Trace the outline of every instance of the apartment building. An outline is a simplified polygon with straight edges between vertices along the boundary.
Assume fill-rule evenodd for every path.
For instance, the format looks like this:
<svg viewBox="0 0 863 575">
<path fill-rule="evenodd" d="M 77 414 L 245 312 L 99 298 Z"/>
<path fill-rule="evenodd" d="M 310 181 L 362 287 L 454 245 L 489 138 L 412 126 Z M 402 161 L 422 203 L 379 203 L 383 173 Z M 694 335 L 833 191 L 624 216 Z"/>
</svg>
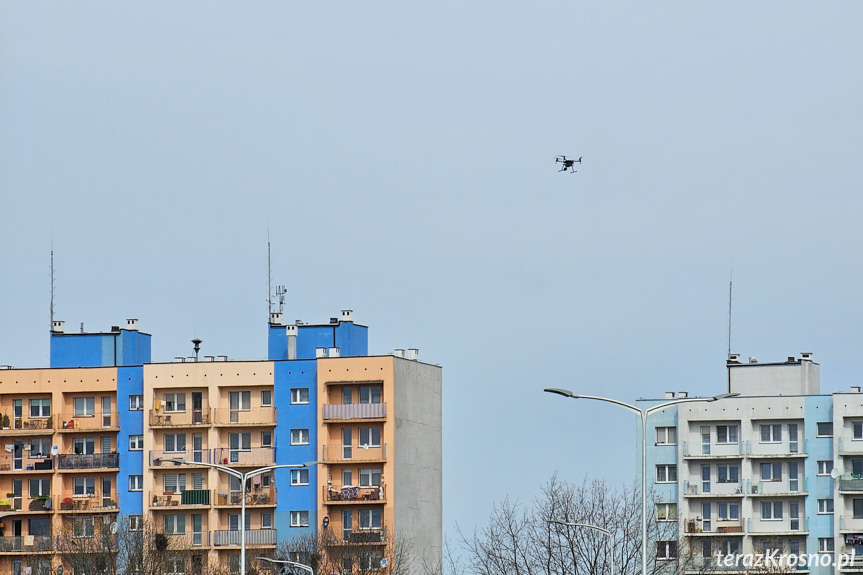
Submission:
<svg viewBox="0 0 863 575">
<path fill-rule="evenodd" d="M 283 324 L 279 313 L 272 314 L 268 328 L 268 359 L 264 361 L 229 361 L 226 356 L 178 357 L 167 363 L 151 362 L 151 335 L 139 331 L 137 319 L 103 333 L 66 333 L 63 322 L 53 322 L 49 369 L 0 369 L 0 496 L 0 566 L 0 573 L 45 575 L 63 563 L 60 553 L 65 541 L 84 543 L 112 536 L 121 521 L 134 530 L 149 522 L 166 536 L 171 548 L 188 551 L 166 563 L 165 574 L 204 573 L 216 565 L 239 571 L 241 508 L 245 504 L 247 556 L 271 556 L 279 542 L 326 531 L 333 544 L 370 549 L 363 557 L 383 558 L 396 533 L 416 542 L 415 553 L 435 561 L 441 553 L 441 367 L 418 362 L 417 353 L 368 356 L 368 327 L 356 324 L 349 309 L 325 325 Z M 321 463 L 300 469 L 275 469 L 251 478 L 247 485 L 211 465 L 222 465 L 244 472 L 269 466 L 317 462 Z"/>
<path fill-rule="evenodd" d="M 808 557 L 806 566 L 795 566 L 794 571 L 863 573 L 863 394 L 858 386 L 847 392 L 821 394 L 819 365 L 806 353 L 777 363 L 742 362 L 737 354 L 729 355 L 727 388 L 716 390 L 740 395 L 715 401 L 695 400 L 683 392 L 668 392 L 664 398 L 638 401 L 642 407 L 678 401 L 648 419 L 647 456 L 648 481 L 655 498 L 655 520 L 673 529 L 660 529 L 662 539 L 649 542 L 657 563 L 667 562 L 686 572 L 753 570 L 740 564 L 739 557 L 766 551 Z M 856 555 L 840 562 L 841 555 Z"/>
</svg>

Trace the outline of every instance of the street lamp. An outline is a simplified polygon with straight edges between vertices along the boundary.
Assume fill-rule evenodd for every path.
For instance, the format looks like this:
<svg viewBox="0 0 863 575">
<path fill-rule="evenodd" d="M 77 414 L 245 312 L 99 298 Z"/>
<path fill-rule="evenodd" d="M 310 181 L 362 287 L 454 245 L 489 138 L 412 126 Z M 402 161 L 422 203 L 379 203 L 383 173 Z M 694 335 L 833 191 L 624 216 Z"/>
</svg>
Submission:
<svg viewBox="0 0 863 575">
<path fill-rule="evenodd" d="M 554 523 L 560 525 L 572 527 L 587 527 L 601 532 L 605 534 L 609 537 L 610 549 L 610 575 L 614 575 L 614 536 L 611 531 L 591 524 L 583 523 L 575 523 L 565 522 L 561 520 L 552 519 L 547 521 L 549 523 Z"/>
<path fill-rule="evenodd" d="M 690 402 L 711 402 L 740 395 L 739 393 L 725 393 L 707 398 L 683 398 L 669 401 L 646 408 L 637 407 L 618 400 L 594 396 L 578 395 L 568 389 L 554 388 L 547 388 L 543 391 L 575 399 L 589 399 L 612 403 L 637 414 L 641 418 L 642 428 L 642 541 L 642 575 L 647 575 L 647 482 L 646 467 L 647 445 L 647 418 L 650 414 L 664 409 L 672 405 Z"/>
<path fill-rule="evenodd" d="M 266 466 L 249 471 L 244 473 L 225 465 L 203 462 L 190 461 L 176 458 L 170 458 L 161 460 L 179 464 L 209 467 L 222 471 L 234 477 L 238 478 L 241 482 L 241 499 L 240 540 L 241 551 L 240 556 L 240 575 L 245 575 L 246 571 L 245 567 L 246 561 L 246 509 L 245 498 L 246 484 L 248 479 L 275 469 L 288 468 L 304 468 L 316 465 L 321 462 L 315 461 L 298 464 L 290 464 Z"/>
<path fill-rule="evenodd" d="M 281 560 L 264 557 L 256 557 L 256 559 L 276 564 L 281 564 L 299 568 L 306 571 L 312 575 L 314 575 L 313 569 L 309 566 L 296 562 L 285 560 Z"/>
</svg>

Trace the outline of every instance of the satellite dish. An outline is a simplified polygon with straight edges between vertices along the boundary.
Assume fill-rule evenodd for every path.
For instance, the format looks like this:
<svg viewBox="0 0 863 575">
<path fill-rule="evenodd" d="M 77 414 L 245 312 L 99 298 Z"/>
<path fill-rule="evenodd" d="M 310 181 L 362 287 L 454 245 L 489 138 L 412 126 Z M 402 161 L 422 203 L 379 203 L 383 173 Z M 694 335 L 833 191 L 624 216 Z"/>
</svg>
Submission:
<svg viewBox="0 0 863 575">
<path fill-rule="evenodd" d="M 380 562 L 381 569 L 382 568 L 386 568 L 388 564 L 388 562 L 387 558 L 382 558 Z"/>
<path fill-rule="evenodd" d="M 834 480 L 839 478 L 841 474 L 839 469 L 835 467 L 831 470 L 830 476 L 834 479 Z"/>
<path fill-rule="evenodd" d="M 111 534 L 116 534 L 118 530 L 118 524 L 117 522 L 113 522 L 111 525 L 110 530 Z"/>
<path fill-rule="evenodd" d="M 60 449 L 59 445 L 56 445 L 56 444 L 52 446 L 51 451 L 51 455 L 54 456 L 58 455 L 60 450 Z"/>
<path fill-rule="evenodd" d="M 329 524 L 330 521 L 328 516 L 325 516 L 323 519 L 322 524 L 324 528 L 327 528 Z"/>
<path fill-rule="evenodd" d="M 46 510 L 50 510 L 52 507 L 52 501 L 49 497 L 48 499 L 44 499 L 43 508 Z"/>
</svg>

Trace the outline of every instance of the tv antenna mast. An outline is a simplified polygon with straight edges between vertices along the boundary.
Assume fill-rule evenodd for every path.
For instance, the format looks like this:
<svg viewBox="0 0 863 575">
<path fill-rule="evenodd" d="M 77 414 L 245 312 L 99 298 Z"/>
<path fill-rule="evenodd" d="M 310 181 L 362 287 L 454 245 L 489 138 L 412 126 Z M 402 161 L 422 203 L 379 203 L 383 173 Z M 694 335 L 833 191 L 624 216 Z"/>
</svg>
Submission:
<svg viewBox="0 0 863 575">
<path fill-rule="evenodd" d="M 268 314 L 271 314 L 275 311 L 276 304 L 273 300 L 271 253 L 271 246 L 268 233 Z M 282 313 L 284 309 L 286 289 L 284 285 L 277 285 L 275 289 L 275 294 L 278 301 L 278 312 Z M 270 316 L 268 315 L 268 322 Z"/>
</svg>

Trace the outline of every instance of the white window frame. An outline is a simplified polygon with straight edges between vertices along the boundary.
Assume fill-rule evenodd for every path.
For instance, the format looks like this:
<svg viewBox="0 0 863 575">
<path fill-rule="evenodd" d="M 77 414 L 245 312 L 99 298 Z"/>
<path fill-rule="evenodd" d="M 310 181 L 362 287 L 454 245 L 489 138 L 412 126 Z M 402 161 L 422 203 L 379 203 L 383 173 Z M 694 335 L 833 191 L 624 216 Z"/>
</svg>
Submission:
<svg viewBox="0 0 863 575">
<path fill-rule="evenodd" d="M 138 451 L 143 450 L 144 438 L 143 434 L 129 435 L 129 451 Z"/>
<path fill-rule="evenodd" d="M 382 474 L 382 468 L 359 468 L 359 487 L 380 487 Z M 376 476 L 377 482 L 374 481 Z"/>
<path fill-rule="evenodd" d="M 760 464 L 760 480 L 763 482 L 767 481 L 772 482 L 777 482 L 782 480 L 782 462 L 768 462 Z"/>
<path fill-rule="evenodd" d="M 95 537 L 95 524 L 94 517 L 90 516 L 86 517 L 73 517 L 73 539 L 87 539 Z"/>
<path fill-rule="evenodd" d="M 309 445 L 310 438 L 309 429 L 291 429 L 290 444 L 293 445 Z"/>
<path fill-rule="evenodd" d="M 818 514 L 834 514 L 834 498 L 829 498 L 827 499 L 818 499 Z"/>
<path fill-rule="evenodd" d="M 816 422 L 816 437 L 833 437 L 833 424 L 832 420 L 827 422 Z M 822 426 L 829 426 L 829 434 L 822 433 Z"/>
<path fill-rule="evenodd" d="M 129 491 L 132 492 L 143 491 L 143 475 L 129 475 Z"/>
<path fill-rule="evenodd" d="M 677 468 L 676 464 L 656 464 L 656 483 L 677 483 Z M 673 473 L 674 479 L 668 479 Z"/>
<path fill-rule="evenodd" d="M 95 477 L 75 477 L 73 481 L 73 495 L 77 497 L 86 497 L 91 495 L 95 495 Z"/>
<path fill-rule="evenodd" d="M 261 529 L 272 529 L 272 520 L 273 518 L 271 513 L 261 513 Z"/>
<path fill-rule="evenodd" d="M 269 448 L 273 447 L 273 435 L 271 431 L 261 431 L 261 447 L 265 448 Z"/>
<path fill-rule="evenodd" d="M 782 424 L 760 424 L 760 430 L 759 443 L 782 443 Z"/>
<path fill-rule="evenodd" d="M 185 393 L 164 393 L 163 398 L 163 411 L 166 413 L 184 413 L 186 408 Z"/>
<path fill-rule="evenodd" d="M 656 561 L 666 561 L 675 560 L 678 555 L 678 542 L 673 540 L 669 541 L 656 541 Z"/>
<path fill-rule="evenodd" d="M 290 527 L 309 527 L 309 511 L 305 510 L 291 510 L 290 513 Z"/>
<path fill-rule="evenodd" d="M 677 445 L 677 428 L 673 426 L 656 426 L 656 445 Z"/>
<path fill-rule="evenodd" d="M 129 411 L 143 411 L 143 395 L 133 394 L 129 396 Z"/>
<path fill-rule="evenodd" d="M 273 405 L 272 393 L 273 394 L 272 390 L 261 390 L 261 407 L 269 407 Z"/>
<path fill-rule="evenodd" d="M 359 442 L 358 445 L 364 447 L 381 447 L 381 442 L 382 430 L 378 427 L 373 427 L 369 428 L 359 428 L 358 433 Z"/>
<path fill-rule="evenodd" d="M 309 403 L 309 388 L 291 388 L 290 393 L 290 403 L 296 405 L 304 405 Z"/>
<path fill-rule="evenodd" d="M 835 543 L 832 537 L 826 538 L 818 538 L 819 553 L 833 553 L 835 548 Z"/>
<path fill-rule="evenodd" d="M 46 418 L 51 416 L 51 398 L 35 398 L 29 400 L 30 415 L 28 416 L 32 419 L 39 418 Z M 34 415 L 34 407 L 36 407 L 36 411 Z"/>
<path fill-rule="evenodd" d="M 302 486 L 309 485 L 309 469 L 292 469 L 290 473 L 290 482 L 291 486 Z"/>
<path fill-rule="evenodd" d="M 183 535 L 187 532 L 185 528 L 186 518 L 185 514 L 166 514 L 164 517 L 164 532 L 168 535 Z"/>
<path fill-rule="evenodd" d="M 656 506 L 657 522 L 677 522 L 677 503 L 657 503 Z"/>
<path fill-rule="evenodd" d="M 719 464 L 717 467 L 717 483 L 726 484 L 740 484 L 740 470 L 738 464 Z M 736 470 L 736 479 L 731 479 L 732 474 L 731 471 L 732 469 Z M 724 467 L 726 479 L 725 477 L 724 481 L 721 477 L 721 471 Z"/>
<path fill-rule="evenodd" d="M 827 476 L 831 475 L 832 469 L 834 466 L 834 462 L 831 460 L 820 460 L 817 462 L 818 468 L 817 475 L 822 476 Z"/>
<path fill-rule="evenodd" d="M 171 433 L 169 434 L 164 434 L 163 439 L 163 445 L 165 453 L 186 453 L 186 433 Z M 178 438 L 183 437 L 183 448 L 179 450 L 178 443 Z M 173 444 L 171 449 L 169 449 L 169 438 L 171 438 Z"/>
<path fill-rule="evenodd" d="M 737 424 L 724 424 L 722 425 L 717 425 L 717 444 L 727 445 L 738 444 L 739 442 L 739 429 Z M 725 441 L 722 440 L 723 433 L 725 436 Z M 720 429 L 725 430 L 720 434 Z"/>
<path fill-rule="evenodd" d="M 783 508 L 784 506 L 782 501 L 761 501 L 761 520 L 766 521 L 781 521 L 784 517 Z"/>
<path fill-rule="evenodd" d="M 358 528 L 361 530 L 378 530 L 382 529 L 383 521 L 383 514 L 382 509 L 378 508 L 359 508 L 358 519 L 359 519 Z"/>
<path fill-rule="evenodd" d="M 95 417 L 95 396 L 86 397 L 82 396 L 73 398 L 73 417 Z M 80 407 L 83 409 L 79 409 L 79 400 L 83 403 Z"/>
<path fill-rule="evenodd" d="M 129 531 L 143 531 L 143 515 L 128 515 L 128 527 Z"/>
<path fill-rule="evenodd" d="M 859 420 L 851 421 L 852 431 L 852 440 L 863 440 L 863 421 Z"/>
<path fill-rule="evenodd" d="M 735 521 L 740 519 L 740 506 L 738 503 L 722 502 L 717 503 L 717 518 L 721 521 Z"/>
</svg>

